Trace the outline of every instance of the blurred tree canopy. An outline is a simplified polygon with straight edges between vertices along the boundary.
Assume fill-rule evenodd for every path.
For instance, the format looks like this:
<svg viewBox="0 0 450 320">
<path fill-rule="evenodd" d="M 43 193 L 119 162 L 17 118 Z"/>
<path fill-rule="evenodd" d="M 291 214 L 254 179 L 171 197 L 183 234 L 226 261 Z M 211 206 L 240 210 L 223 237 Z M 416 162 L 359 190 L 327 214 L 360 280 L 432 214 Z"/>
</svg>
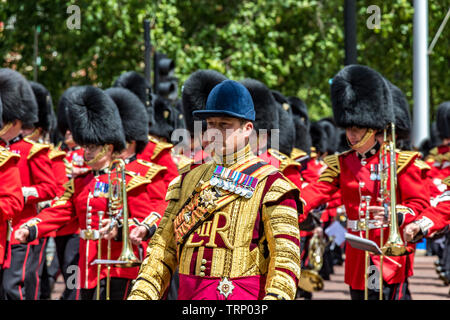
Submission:
<svg viewBox="0 0 450 320">
<path fill-rule="evenodd" d="M 33 79 L 34 31 L 39 28 L 38 41 L 38 80 L 51 91 L 55 105 L 61 93 L 71 85 L 93 84 L 103 88 L 109 87 L 122 72 L 132 70 L 144 72 L 144 54 L 143 21 L 147 18 L 151 23 L 151 40 L 155 50 L 163 52 L 176 61 L 176 75 L 180 80 L 180 88 L 188 76 L 197 69 L 212 68 L 237 81 L 247 77 L 258 79 L 287 96 L 295 95 L 303 99 L 308 105 L 310 117 L 315 120 L 332 114 L 329 96 L 329 79 L 344 66 L 344 45 L 343 0 L 337 0 L 154 0 L 48 0 L 30 1 L 0 0 L 0 66 L 17 69 L 29 79 Z M 404 91 L 412 106 L 413 46 L 413 19 L 414 9 L 410 0 L 362 0 L 357 2 L 358 8 L 357 19 L 358 63 L 367 65 L 379 71 Z M 431 119 L 438 104 L 449 99 L 450 25 L 447 25 L 429 58 Z M 450 0 L 429 1 L 429 44 L 441 24 L 450 5 Z M 381 29 L 369 29 L 366 24 L 371 14 L 366 12 L 369 5 L 378 5 L 381 10 Z M 77 5 L 80 10 L 80 29 L 71 29 L 66 25 L 73 12 L 66 12 L 69 5 Z"/>
</svg>

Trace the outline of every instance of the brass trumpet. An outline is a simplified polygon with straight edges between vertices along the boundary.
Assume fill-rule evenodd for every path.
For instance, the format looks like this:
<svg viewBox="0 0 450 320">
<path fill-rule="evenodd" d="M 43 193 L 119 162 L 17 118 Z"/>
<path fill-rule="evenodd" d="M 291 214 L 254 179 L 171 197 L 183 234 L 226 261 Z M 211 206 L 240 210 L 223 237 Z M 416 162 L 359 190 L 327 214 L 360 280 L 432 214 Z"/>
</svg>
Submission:
<svg viewBox="0 0 450 320">
<path fill-rule="evenodd" d="M 110 271 L 111 265 L 118 267 L 134 267 L 140 265 L 141 261 L 136 256 L 133 251 L 131 241 L 129 237 L 129 226 L 128 222 L 129 217 L 126 188 L 126 177 L 125 162 L 121 159 L 115 159 L 110 163 L 108 173 L 108 183 L 109 187 L 108 192 L 108 214 L 111 218 L 110 229 L 111 231 L 117 224 L 121 217 L 123 218 L 122 229 L 122 248 L 121 253 L 117 260 L 111 260 L 111 240 L 108 240 L 107 251 L 107 259 L 101 259 L 101 236 L 99 237 L 98 252 L 98 259 L 92 262 L 93 265 L 98 264 L 97 293 L 97 299 L 99 299 L 100 279 L 100 265 L 107 265 L 106 290 L 106 300 L 109 300 L 110 296 Z M 99 229 L 102 227 L 99 224 Z"/>
<path fill-rule="evenodd" d="M 111 216 L 117 217 L 122 213 L 123 217 L 122 234 L 122 240 L 123 244 L 121 253 L 118 259 L 113 263 L 118 267 L 132 267 L 140 265 L 141 261 L 136 257 L 133 251 L 131 241 L 129 238 L 129 225 L 128 221 L 129 217 L 126 188 L 125 167 L 125 162 L 121 159 L 116 159 L 111 162 L 108 179 L 109 183 L 109 207 Z M 112 177 L 112 173 L 113 169 L 115 173 L 115 177 Z M 115 168 L 116 164 L 118 168 Z"/>
<path fill-rule="evenodd" d="M 412 252 L 411 248 L 407 247 L 404 242 L 399 231 L 397 216 L 396 204 L 397 172 L 395 143 L 395 124 L 391 122 L 391 134 L 390 140 L 386 138 L 386 128 L 384 133 L 385 139 L 382 148 L 384 148 L 389 157 L 389 184 L 390 182 L 389 198 L 383 204 L 389 203 L 390 207 L 390 214 L 389 235 L 387 241 L 381 248 L 381 250 L 385 256 L 401 256 L 410 254 Z M 384 210 L 388 211 L 386 205 Z"/>
</svg>

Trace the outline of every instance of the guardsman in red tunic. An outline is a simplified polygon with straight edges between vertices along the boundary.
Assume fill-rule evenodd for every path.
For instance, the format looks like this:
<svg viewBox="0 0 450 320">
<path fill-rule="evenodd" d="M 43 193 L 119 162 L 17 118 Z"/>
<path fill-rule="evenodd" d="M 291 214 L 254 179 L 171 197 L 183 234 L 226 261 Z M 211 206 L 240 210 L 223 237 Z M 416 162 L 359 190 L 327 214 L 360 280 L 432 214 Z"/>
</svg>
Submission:
<svg viewBox="0 0 450 320">
<path fill-rule="evenodd" d="M 25 78 L 17 72 L 9 69 L 1 69 L 0 75 L 2 83 L 0 89 L 2 93 L 4 126 L 1 137 L 3 145 L 9 150 L 21 156 L 17 164 L 19 169 L 22 183 L 22 191 L 25 203 L 24 208 L 20 214 L 15 215 L 12 221 L 12 229 L 17 230 L 25 221 L 38 215 L 37 206 L 39 202 L 50 200 L 56 196 L 56 186 L 50 159 L 48 158 L 49 146 L 35 142 L 22 136 L 22 130 L 33 128 L 38 119 L 38 106 L 32 88 Z M 37 299 L 39 259 L 42 259 L 42 243 L 35 241 L 26 245 L 18 242 L 12 236 L 11 241 L 11 263 L 10 268 L 5 270 L 4 274 L 3 285 L 4 292 L 7 299 Z"/>
<path fill-rule="evenodd" d="M 22 130 L 23 137 L 38 143 L 48 145 L 48 156 L 51 162 L 52 171 L 55 177 L 56 193 L 56 198 L 62 195 L 64 191 L 64 185 L 68 180 L 66 176 L 66 169 L 64 161 L 65 152 L 60 151 L 56 151 L 50 141 L 50 134 L 56 123 L 56 119 L 53 108 L 52 98 L 50 92 L 41 84 L 33 81 L 29 81 L 31 87 L 35 96 L 38 107 L 38 120 L 32 127 Z M 58 269 L 56 260 L 52 262 L 52 268 L 47 268 L 47 263 L 46 250 L 49 238 L 54 238 L 55 232 L 47 237 L 39 240 L 41 245 L 33 247 L 36 251 L 35 255 L 39 256 L 38 279 L 38 289 L 36 293 L 35 299 L 49 299 L 51 294 L 50 281 L 51 276 L 56 280 Z M 38 203 L 38 212 L 50 206 L 51 200 L 49 200 Z"/>
<path fill-rule="evenodd" d="M 434 236 L 438 233 L 441 233 L 448 230 L 450 223 L 450 176 L 449 176 L 441 181 L 447 188 L 440 196 L 436 198 L 431 207 L 425 210 L 419 215 L 416 218 L 413 222 L 404 227 L 404 232 L 405 240 L 409 242 L 417 242 L 424 237 L 430 238 Z"/>
<path fill-rule="evenodd" d="M 71 270 L 74 276 L 68 286 L 80 288 L 80 298 L 89 300 L 95 298 L 95 290 L 99 281 L 100 298 L 105 299 L 106 278 L 110 279 L 110 299 L 124 299 L 127 295 L 130 285 L 130 281 L 137 275 L 138 267 L 122 268 L 111 266 L 108 278 L 108 268 L 104 266 L 100 267 L 92 263 L 97 259 L 117 259 L 122 249 L 122 242 L 120 237 L 109 241 L 105 239 L 109 234 L 108 230 L 102 227 L 112 219 L 121 220 L 123 211 L 119 210 L 119 215 L 109 216 L 111 206 L 120 209 L 124 209 L 108 200 L 109 183 L 109 166 L 113 157 L 113 153 L 122 151 L 126 144 L 122 126 L 117 108 L 111 98 L 100 89 L 90 86 L 85 86 L 74 92 L 70 99 L 74 100 L 67 106 L 68 124 L 76 142 L 85 148 L 85 160 L 93 170 L 80 175 L 66 183 L 64 194 L 48 208 L 42 211 L 37 219 L 27 221 L 23 228 L 16 231 L 15 238 L 22 242 L 27 242 L 37 238 L 43 237 L 70 222 L 71 218 L 76 216 L 80 230 L 80 244 L 78 270 Z M 150 181 L 126 169 L 126 194 L 128 202 L 129 219 L 138 218 L 143 219 L 153 210 L 149 192 L 158 192 L 148 187 Z M 134 247 L 134 252 L 139 256 L 138 248 Z M 117 173 L 113 168 L 112 175 Z"/>
<path fill-rule="evenodd" d="M 226 80 L 216 86 L 209 95 L 205 110 L 196 110 L 193 114 L 207 120 L 207 135 L 216 146 L 213 161 L 202 165 L 176 178 L 169 187 L 166 197 L 170 202 L 156 232 L 150 241 L 147 255 L 128 299 L 135 300 L 162 299 L 173 273 L 178 265 L 180 285 L 177 299 L 186 300 L 206 299 L 211 300 L 294 299 L 300 270 L 299 251 L 299 232 L 297 220 L 297 205 L 301 206 L 298 189 L 272 166 L 264 163 L 252 153 L 248 141 L 253 130 L 254 110 L 252 99 L 246 88 L 236 81 Z"/>
<path fill-rule="evenodd" d="M 254 104 L 256 114 L 255 123 L 255 135 L 253 135 L 251 141 L 253 152 L 258 155 L 261 159 L 279 169 L 282 174 L 300 188 L 302 184 L 302 179 L 300 173 L 300 163 L 292 160 L 289 156 L 292 150 L 295 137 L 295 129 L 292 120 L 287 112 L 283 107 L 276 99 L 273 92 L 261 81 L 253 79 L 244 79 L 241 82 L 251 94 Z M 286 127 L 285 129 L 280 127 L 281 122 Z M 282 142 L 282 139 L 286 140 Z M 287 153 L 286 155 L 282 151 Z"/>
<path fill-rule="evenodd" d="M 201 110 L 205 108 L 208 95 L 214 86 L 227 79 L 224 75 L 214 70 L 206 69 L 202 69 L 196 71 L 189 76 L 183 85 L 182 100 L 182 106 L 183 116 L 185 123 L 186 130 L 184 136 L 180 137 L 182 141 L 176 146 L 175 155 L 179 162 L 178 168 L 180 174 L 185 173 L 192 169 L 209 161 L 211 158 L 210 154 L 205 150 L 205 146 L 203 136 L 206 126 L 204 121 L 194 121 L 192 111 Z"/>
<path fill-rule="evenodd" d="M 368 226 L 370 239 L 380 245 L 380 224 L 384 219 L 384 210 L 380 203 L 378 172 L 380 144 L 375 136 L 390 123 L 395 122 L 391 90 L 384 78 L 377 72 L 365 66 L 351 65 L 341 70 L 333 79 L 331 87 L 331 97 L 334 116 L 337 125 L 345 128 L 348 140 L 352 150 L 338 155 L 332 155 L 324 158 L 328 167 L 322 174 L 317 183 L 311 184 L 304 189 L 302 197 L 305 202 L 305 213 L 327 201 L 336 191 L 341 190 L 342 200 L 346 208 L 347 218 L 347 228 L 349 233 L 365 238 L 365 231 L 359 222 L 368 211 L 370 215 Z M 429 207 L 429 197 L 427 187 L 423 185 L 424 174 L 422 165 L 417 163 L 419 154 L 415 152 L 402 151 L 396 152 L 397 184 L 396 194 L 397 198 L 397 212 L 400 230 L 425 209 Z M 410 299 L 407 279 L 413 272 L 413 254 L 405 256 L 391 257 L 383 261 L 383 287 L 384 299 Z M 347 244 L 345 266 L 345 283 L 349 285 L 352 299 L 362 299 L 364 295 L 365 253 Z M 364 212 L 360 212 L 360 205 L 364 205 L 361 196 L 371 196 L 370 201 Z M 370 255 L 370 264 L 379 269 L 379 256 Z M 369 298 L 377 299 L 379 293 L 369 288 Z M 383 228 L 385 244 L 389 233 L 389 228 Z"/>
<path fill-rule="evenodd" d="M 114 83 L 114 87 L 121 87 L 129 90 L 135 94 L 144 105 L 147 111 L 149 123 L 149 131 L 148 142 L 143 150 L 138 155 L 138 159 L 140 159 L 154 163 L 167 168 L 163 175 L 167 190 L 168 185 L 178 174 L 177 167 L 172 158 L 172 152 L 173 144 L 166 142 L 170 140 L 170 136 L 172 132 L 168 127 L 167 122 L 171 112 L 166 107 L 165 102 L 158 97 L 152 94 L 151 86 L 145 78 L 140 74 L 134 71 L 129 71 L 120 75 Z"/>
<path fill-rule="evenodd" d="M 442 193 L 447 188 L 442 182 L 450 173 L 450 100 L 439 105 L 436 116 L 436 126 L 439 137 L 442 141 L 440 145 L 431 149 L 428 155 L 425 159 L 425 162 L 432 168 L 429 175 L 434 185 L 432 196 L 436 196 Z"/>
<path fill-rule="evenodd" d="M 7 150 L 5 147 L 0 146 L 0 286 L 2 285 L 3 269 L 9 269 L 11 252 L 9 245 L 11 232 L 11 222 L 14 216 L 20 213 L 23 209 L 24 204 L 21 186 L 20 173 L 17 166 L 20 156 Z M 3 112 L 2 94 L 0 94 L 0 136 L 3 136 L 3 122 L 2 118 Z M 0 81 L 0 89 L 2 85 Z M 0 288 L 0 292 L 4 291 Z M 0 299 L 4 299 L 3 295 Z"/>
<path fill-rule="evenodd" d="M 441 140 L 441 144 L 431 150 L 425 161 L 430 165 L 431 169 L 428 175 L 431 187 L 430 187 L 432 199 L 432 203 L 438 199 L 447 187 L 443 182 L 443 180 L 450 175 L 450 101 L 440 103 L 436 115 L 436 128 L 437 134 Z M 450 282 L 450 233 L 446 232 L 444 236 L 445 237 L 443 250 L 437 250 L 435 251 L 439 259 L 435 262 L 436 266 L 436 270 L 440 278 L 447 286 Z M 433 243 L 433 239 L 429 239 L 429 243 Z"/>
<path fill-rule="evenodd" d="M 145 107 L 134 93 L 124 88 L 117 87 L 108 89 L 105 91 L 114 101 L 118 109 L 127 144 L 127 148 L 122 152 L 120 156 L 125 162 L 128 170 L 150 181 L 152 187 L 149 191 L 149 196 L 152 200 L 153 211 L 162 217 L 166 208 L 167 204 L 165 197 L 167 190 L 164 180 L 164 176 L 167 170 L 167 168 L 151 162 L 139 159 L 139 155 L 144 151 L 148 141 L 148 121 L 147 114 Z M 153 190 L 157 190 L 156 194 Z"/>
</svg>

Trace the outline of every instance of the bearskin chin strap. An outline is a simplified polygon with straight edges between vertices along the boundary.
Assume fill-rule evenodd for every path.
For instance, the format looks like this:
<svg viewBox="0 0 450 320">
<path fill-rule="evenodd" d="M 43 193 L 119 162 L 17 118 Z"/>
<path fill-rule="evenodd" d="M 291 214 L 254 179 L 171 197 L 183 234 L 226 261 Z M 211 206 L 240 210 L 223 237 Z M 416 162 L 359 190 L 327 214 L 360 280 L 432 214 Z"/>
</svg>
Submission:
<svg viewBox="0 0 450 320">
<path fill-rule="evenodd" d="M 353 145 L 349 142 L 347 137 L 346 136 L 347 142 L 352 149 L 355 150 L 359 148 L 365 144 L 376 132 L 374 129 L 370 128 L 369 127 L 365 134 L 362 138 L 361 141 Z"/>
<path fill-rule="evenodd" d="M 4 135 L 13 125 L 13 124 L 14 123 L 10 122 L 6 124 L 5 124 L 1 130 L 0 131 L 0 136 Z"/>
<path fill-rule="evenodd" d="M 108 150 L 108 149 L 107 145 L 104 145 L 103 144 L 102 149 L 92 160 L 88 161 L 83 156 L 84 160 L 88 166 L 91 166 L 97 162 L 105 155 Z"/>
</svg>

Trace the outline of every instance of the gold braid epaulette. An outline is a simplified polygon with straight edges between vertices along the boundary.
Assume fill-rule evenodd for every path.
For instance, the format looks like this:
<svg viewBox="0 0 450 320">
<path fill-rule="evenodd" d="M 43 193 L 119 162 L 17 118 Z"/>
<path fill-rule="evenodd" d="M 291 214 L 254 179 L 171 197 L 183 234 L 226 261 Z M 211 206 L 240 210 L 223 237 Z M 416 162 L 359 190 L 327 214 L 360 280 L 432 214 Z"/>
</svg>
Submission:
<svg viewBox="0 0 450 320">
<path fill-rule="evenodd" d="M 419 152 L 411 151 L 400 151 L 399 154 L 397 161 L 397 174 L 398 174 L 415 158 L 420 155 Z"/>
<path fill-rule="evenodd" d="M 63 186 L 65 189 L 65 190 L 62 196 L 54 202 L 52 203 L 52 207 L 56 206 L 63 205 L 71 198 L 75 191 L 74 180 L 75 179 L 70 179 L 70 180 L 63 185 Z"/>
<path fill-rule="evenodd" d="M 294 160 L 298 159 L 307 155 L 307 153 L 306 152 L 302 150 L 297 148 L 293 148 L 293 149 L 290 156 L 291 159 Z"/>
<path fill-rule="evenodd" d="M 138 159 L 137 162 L 148 167 L 150 167 L 149 168 L 145 176 L 146 179 L 152 181 L 153 178 L 158 174 L 163 171 L 167 170 L 167 167 L 163 166 L 150 162 L 140 159 Z"/>
<path fill-rule="evenodd" d="M 1 146 L 0 147 L 0 167 L 4 165 L 10 159 L 14 157 L 20 158 L 20 156 L 19 155 L 12 152 Z"/>
<path fill-rule="evenodd" d="M 155 148 L 151 157 L 151 160 L 154 160 L 162 151 L 167 149 L 171 149 L 173 146 L 171 143 L 167 143 L 162 141 L 160 141 L 156 138 L 150 135 L 148 137 L 150 141 L 156 144 Z"/>
<path fill-rule="evenodd" d="M 335 178 L 339 176 L 340 172 L 339 155 L 331 155 L 324 158 L 324 161 L 327 166 L 325 170 L 320 176 L 318 181 L 324 181 L 329 182 L 331 183 Z"/>
<path fill-rule="evenodd" d="M 176 156 L 178 161 L 177 163 L 178 173 L 181 174 L 188 172 L 190 170 L 191 166 L 194 162 L 194 160 L 190 158 L 183 155 L 178 155 Z"/>
<path fill-rule="evenodd" d="M 49 145 L 38 143 L 31 140 L 27 138 L 24 138 L 23 140 L 31 144 L 32 144 L 32 148 L 31 148 L 29 153 L 27 157 L 28 161 L 30 159 L 36 154 L 40 151 L 45 149 L 49 149 L 50 147 Z"/>
<path fill-rule="evenodd" d="M 442 183 L 450 187 L 450 176 L 446 177 L 446 178 L 442 180 Z"/>
<path fill-rule="evenodd" d="M 134 172 L 127 171 L 125 172 L 133 178 L 129 180 L 126 186 L 126 192 L 128 192 L 142 185 L 150 183 L 151 181 L 145 178 L 134 173 Z"/>
<path fill-rule="evenodd" d="M 283 153 L 282 153 L 279 151 L 274 149 L 270 149 L 269 148 L 268 153 L 275 158 L 280 161 L 279 171 L 283 172 L 286 168 L 290 166 L 294 166 L 301 167 L 301 164 L 292 159 Z"/>
<path fill-rule="evenodd" d="M 430 170 L 431 168 L 427 163 L 420 159 L 415 159 L 414 164 L 415 165 L 420 169 L 423 170 Z"/>
<path fill-rule="evenodd" d="M 429 152 L 429 153 L 425 159 L 425 161 L 429 162 L 432 161 L 436 161 L 436 156 L 438 156 L 438 149 L 439 148 L 436 147 L 432 148 Z"/>
<path fill-rule="evenodd" d="M 66 156 L 66 152 L 62 151 L 63 150 L 54 149 L 52 148 L 49 154 L 49 156 L 50 160 L 54 160 L 56 158 L 61 156 L 65 157 Z"/>
</svg>

